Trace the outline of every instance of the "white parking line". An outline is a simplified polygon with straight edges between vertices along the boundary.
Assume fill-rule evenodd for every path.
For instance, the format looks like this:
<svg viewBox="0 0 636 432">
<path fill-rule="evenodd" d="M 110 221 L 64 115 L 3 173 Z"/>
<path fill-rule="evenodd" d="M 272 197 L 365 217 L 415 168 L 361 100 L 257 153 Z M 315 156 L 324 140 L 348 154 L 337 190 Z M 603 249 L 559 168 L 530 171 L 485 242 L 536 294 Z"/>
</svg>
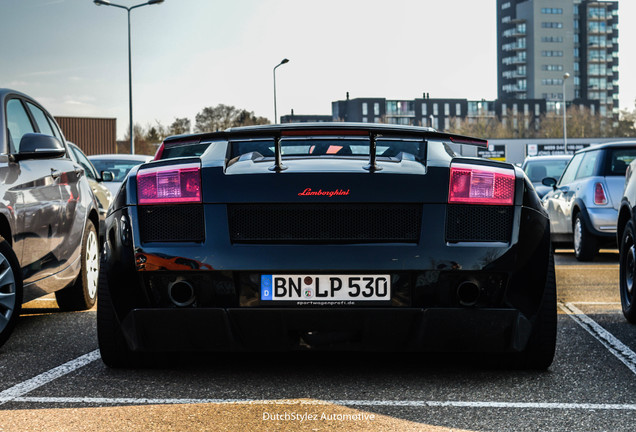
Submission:
<svg viewBox="0 0 636 432">
<path fill-rule="evenodd" d="M 100 358 L 99 350 L 95 350 L 41 374 L 1 392 L 0 393 L 0 405 L 8 402 L 26 394 L 54 380 L 78 369 Z"/>
<path fill-rule="evenodd" d="M 272 400 L 244 399 L 159 399 L 137 398 L 81 398 L 59 397 L 16 397 L 14 402 L 35 403 L 92 404 L 130 405 L 199 404 L 241 405 L 329 405 L 379 407 L 441 407 L 464 408 L 487 408 L 569 410 L 611 410 L 636 411 L 636 404 L 600 404 L 578 403 L 553 403 L 519 402 L 471 401 L 429 401 L 407 400 L 318 400 L 296 399 Z"/>
<path fill-rule="evenodd" d="M 559 303 L 559 307 L 571 317 L 578 324 L 594 337 L 616 357 L 622 362 L 636 375 L 636 354 L 628 347 L 597 323 L 586 315 L 572 303 Z"/>
<path fill-rule="evenodd" d="M 217 399 L 160 399 L 138 398 L 101 398 L 73 397 L 25 397 L 24 395 L 57 379 L 87 365 L 100 358 L 99 350 L 95 350 L 5 390 L 0 393 L 0 406 L 10 401 L 28 403 L 41 403 L 131 405 L 192 404 L 277 405 L 323 405 L 330 404 L 348 406 L 411 407 L 493 408 L 567 410 L 613 410 L 636 411 L 636 404 L 607 404 L 519 402 L 473 401 L 361 400 L 297 400 Z M 559 307 L 595 338 L 632 371 L 636 375 L 636 354 L 629 348 L 576 307 L 573 303 L 559 303 Z M 576 304 L 607 304 L 609 303 L 582 302 Z"/>
</svg>

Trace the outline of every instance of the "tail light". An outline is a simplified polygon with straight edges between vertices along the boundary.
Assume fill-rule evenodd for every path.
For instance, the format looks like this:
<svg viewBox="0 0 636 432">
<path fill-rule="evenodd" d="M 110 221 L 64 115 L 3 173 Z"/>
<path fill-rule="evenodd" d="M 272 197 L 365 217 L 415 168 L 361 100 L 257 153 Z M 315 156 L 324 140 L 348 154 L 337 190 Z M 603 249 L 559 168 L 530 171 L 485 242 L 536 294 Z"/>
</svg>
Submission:
<svg viewBox="0 0 636 432">
<path fill-rule="evenodd" d="M 183 203 L 201 202 L 201 176 L 199 164 L 186 164 L 156 167 L 139 171 L 137 175 L 137 184 L 138 204 L 148 204 Z"/>
<path fill-rule="evenodd" d="M 450 169 L 449 202 L 450 203 L 493 205 L 513 205 L 515 188 L 515 174 L 513 169 L 510 169 L 481 165 L 460 164 L 452 164 Z"/>
<path fill-rule="evenodd" d="M 596 184 L 595 182 L 594 199 L 594 204 L 599 205 L 603 205 L 607 204 L 607 198 L 602 183 L 598 182 Z"/>
</svg>

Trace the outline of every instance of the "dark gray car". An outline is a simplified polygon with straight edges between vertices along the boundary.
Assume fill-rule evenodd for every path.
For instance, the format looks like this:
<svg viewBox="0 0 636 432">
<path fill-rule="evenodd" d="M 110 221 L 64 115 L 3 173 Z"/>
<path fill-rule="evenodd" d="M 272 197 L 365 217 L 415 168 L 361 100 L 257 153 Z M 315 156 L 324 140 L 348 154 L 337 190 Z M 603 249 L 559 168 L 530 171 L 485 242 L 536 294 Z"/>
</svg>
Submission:
<svg viewBox="0 0 636 432">
<path fill-rule="evenodd" d="M 8 89 L 0 89 L 0 212 L 0 346 L 6 341 L 15 325 L 23 303 L 49 293 L 55 292 L 59 307 L 64 310 L 80 310 L 92 307 L 96 299 L 99 256 L 98 207 L 82 167 L 71 159 L 64 137 L 52 116 L 33 99 L 24 94 Z"/>
</svg>

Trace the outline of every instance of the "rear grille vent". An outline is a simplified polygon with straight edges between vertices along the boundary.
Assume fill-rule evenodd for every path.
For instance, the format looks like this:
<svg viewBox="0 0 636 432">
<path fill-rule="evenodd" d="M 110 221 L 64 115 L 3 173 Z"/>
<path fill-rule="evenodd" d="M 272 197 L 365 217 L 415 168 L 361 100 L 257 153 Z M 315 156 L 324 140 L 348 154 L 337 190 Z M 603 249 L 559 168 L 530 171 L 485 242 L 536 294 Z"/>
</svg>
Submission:
<svg viewBox="0 0 636 432">
<path fill-rule="evenodd" d="M 422 208 L 420 204 L 236 204 L 228 206 L 229 229 L 232 242 L 237 243 L 355 243 L 406 242 L 417 243 L 420 235 Z"/>
<path fill-rule="evenodd" d="M 509 242 L 511 235 L 513 222 L 514 206 L 471 205 L 448 205 L 447 209 L 446 228 L 446 242 Z"/>
<path fill-rule="evenodd" d="M 204 214 L 202 205 L 181 204 L 177 205 L 138 206 L 140 233 L 142 242 L 202 242 L 205 237 Z"/>
</svg>

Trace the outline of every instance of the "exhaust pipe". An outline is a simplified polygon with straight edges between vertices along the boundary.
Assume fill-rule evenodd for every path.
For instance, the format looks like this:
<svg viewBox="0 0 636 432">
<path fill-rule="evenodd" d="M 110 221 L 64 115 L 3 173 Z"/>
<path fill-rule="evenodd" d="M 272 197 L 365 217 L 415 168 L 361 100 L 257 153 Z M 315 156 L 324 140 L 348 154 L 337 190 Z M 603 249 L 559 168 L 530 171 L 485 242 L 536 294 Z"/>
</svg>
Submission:
<svg viewBox="0 0 636 432">
<path fill-rule="evenodd" d="M 178 281 L 171 282 L 168 286 L 168 295 L 173 304 L 179 307 L 186 307 L 192 305 L 196 299 L 194 289 L 192 285 L 188 281 L 184 280 L 176 280 Z"/>
<path fill-rule="evenodd" d="M 480 287 L 476 282 L 471 280 L 467 280 L 459 284 L 457 288 L 457 296 L 461 305 L 464 306 L 475 306 L 480 296 Z"/>
</svg>

